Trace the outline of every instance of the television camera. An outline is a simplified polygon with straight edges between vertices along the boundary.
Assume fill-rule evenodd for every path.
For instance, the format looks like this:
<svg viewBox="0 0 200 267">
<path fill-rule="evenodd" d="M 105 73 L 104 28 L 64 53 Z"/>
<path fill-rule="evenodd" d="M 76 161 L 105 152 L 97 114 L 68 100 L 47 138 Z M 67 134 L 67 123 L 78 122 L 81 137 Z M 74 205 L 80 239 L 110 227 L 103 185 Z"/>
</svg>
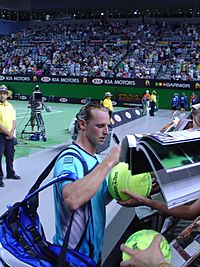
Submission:
<svg viewBox="0 0 200 267">
<path fill-rule="evenodd" d="M 44 109 L 44 105 L 42 97 L 42 92 L 38 91 L 34 91 L 32 95 L 32 100 L 29 100 L 29 104 L 31 109 L 35 111 L 40 111 Z"/>
<path fill-rule="evenodd" d="M 36 85 L 35 89 L 29 99 L 29 103 L 27 107 L 31 109 L 30 118 L 28 122 L 27 122 L 24 128 L 21 133 L 21 138 L 23 138 L 24 134 L 29 134 L 29 140 L 35 141 L 40 140 L 46 141 L 46 132 L 44 122 L 42 115 L 42 111 L 50 112 L 51 111 L 51 107 L 47 106 L 44 104 L 42 92 L 40 90 L 39 86 Z M 30 128 L 31 126 L 31 131 L 28 127 Z M 35 129 L 36 126 L 36 131 Z"/>
</svg>

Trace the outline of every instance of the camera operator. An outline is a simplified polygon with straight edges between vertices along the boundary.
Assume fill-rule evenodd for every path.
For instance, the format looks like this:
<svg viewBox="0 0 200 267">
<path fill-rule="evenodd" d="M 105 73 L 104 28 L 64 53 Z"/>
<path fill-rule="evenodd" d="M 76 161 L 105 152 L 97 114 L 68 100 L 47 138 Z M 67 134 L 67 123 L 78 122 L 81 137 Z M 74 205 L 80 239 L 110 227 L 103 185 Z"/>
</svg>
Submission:
<svg viewBox="0 0 200 267">
<path fill-rule="evenodd" d="M 34 129 L 36 122 L 36 113 L 42 113 L 40 112 L 44 109 L 44 105 L 42 97 L 42 93 L 41 93 L 39 85 L 36 85 L 34 90 L 32 94 L 29 99 L 28 109 L 29 108 L 31 108 L 31 115 L 30 119 L 31 125 L 31 130 L 34 131 Z M 39 130 L 39 124 L 38 126 L 38 132 Z"/>
</svg>

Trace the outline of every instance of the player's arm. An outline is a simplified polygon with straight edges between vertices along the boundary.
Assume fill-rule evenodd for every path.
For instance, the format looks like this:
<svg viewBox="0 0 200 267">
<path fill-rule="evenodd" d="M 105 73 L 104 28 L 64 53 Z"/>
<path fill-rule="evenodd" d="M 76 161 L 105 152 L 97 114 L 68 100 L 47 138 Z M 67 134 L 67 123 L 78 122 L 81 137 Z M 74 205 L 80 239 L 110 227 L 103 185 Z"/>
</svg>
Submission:
<svg viewBox="0 0 200 267">
<path fill-rule="evenodd" d="M 128 191 L 123 192 L 131 196 L 132 197 L 128 200 L 124 202 L 119 202 L 122 206 L 132 207 L 141 205 L 145 205 L 153 209 L 155 209 L 165 214 L 173 216 L 184 219 L 188 219 L 192 220 L 196 218 L 196 217 L 200 215 L 200 198 L 191 204 L 187 205 L 183 205 L 173 208 L 169 209 L 165 203 L 161 201 L 154 200 L 140 196 Z"/>
<path fill-rule="evenodd" d="M 112 148 L 110 152 L 104 160 L 94 168 L 91 172 L 81 179 L 79 179 L 75 181 L 64 186 L 62 191 L 63 197 L 64 200 L 66 204 L 70 209 L 75 210 L 77 209 L 90 200 L 95 194 L 98 190 L 100 186 L 105 179 L 108 174 L 113 166 L 117 164 L 119 161 L 120 149 L 121 149 L 120 145 L 118 145 L 113 148 Z"/>
</svg>

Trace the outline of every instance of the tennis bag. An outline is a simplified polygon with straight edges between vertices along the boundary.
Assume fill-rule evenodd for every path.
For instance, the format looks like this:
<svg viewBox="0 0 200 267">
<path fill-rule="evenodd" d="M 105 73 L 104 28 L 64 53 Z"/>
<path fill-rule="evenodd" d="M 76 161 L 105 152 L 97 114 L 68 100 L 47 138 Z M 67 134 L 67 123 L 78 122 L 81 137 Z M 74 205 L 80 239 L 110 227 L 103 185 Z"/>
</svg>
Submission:
<svg viewBox="0 0 200 267">
<path fill-rule="evenodd" d="M 55 163 L 55 162 L 63 151 L 61 151 L 50 163 L 38 178 L 34 185 L 31 188 L 26 196 L 21 202 L 17 202 L 6 211 L 0 218 L 0 258 L 3 266 L 20 267 L 54 267 L 52 266 L 61 267 L 97 267 L 93 260 L 74 249 L 68 249 L 68 244 L 73 217 L 73 214 L 63 242 L 62 246 L 53 244 L 47 241 L 44 232 L 37 210 L 39 203 L 39 193 L 48 187 L 55 183 L 66 179 L 66 175 L 62 177 L 62 175 L 58 178 L 53 179 L 47 183 L 41 186 L 41 184 L 49 174 Z M 77 157 L 83 165 L 84 173 L 87 174 L 87 164 L 80 154 L 72 152 L 67 152 L 62 154 L 62 157 L 68 154 Z M 69 148 L 78 151 L 73 147 L 69 147 L 64 150 Z M 70 174 L 70 180 L 74 180 L 72 176 L 72 179 Z M 80 237 L 82 241 L 84 236 Z M 83 236 L 86 232 L 85 229 Z"/>
</svg>

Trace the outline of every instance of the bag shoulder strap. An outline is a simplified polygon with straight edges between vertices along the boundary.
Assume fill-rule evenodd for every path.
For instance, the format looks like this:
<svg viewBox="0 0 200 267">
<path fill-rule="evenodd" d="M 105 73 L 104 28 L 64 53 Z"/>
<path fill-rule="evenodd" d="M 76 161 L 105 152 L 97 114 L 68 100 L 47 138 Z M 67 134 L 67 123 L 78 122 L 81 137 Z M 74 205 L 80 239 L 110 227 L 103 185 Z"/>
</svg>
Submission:
<svg viewBox="0 0 200 267">
<path fill-rule="evenodd" d="M 83 166 L 84 174 L 85 176 L 88 172 L 88 168 L 87 164 L 85 160 L 77 149 L 73 146 L 69 146 L 63 150 L 57 155 L 54 158 L 49 164 L 46 168 L 41 174 L 36 181 L 29 191 L 29 192 L 21 203 L 29 201 L 30 206 L 36 211 L 39 205 L 38 198 L 38 193 L 42 191 L 53 184 L 61 181 L 66 180 L 66 174 L 57 178 L 57 177 L 53 179 L 44 185 L 40 186 L 41 184 L 46 178 L 54 166 L 57 159 L 58 160 L 67 155 L 71 155 L 75 157 L 81 162 Z M 74 181 L 76 177 L 72 174 L 70 174 L 69 180 Z M 76 151 L 76 153 L 69 151 L 67 150 L 72 150 Z"/>
<path fill-rule="evenodd" d="M 67 152 L 63 154 L 62 153 L 60 154 L 56 161 L 57 161 L 66 156 L 66 155 L 70 155 L 78 159 L 82 164 L 84 172 L 84 176 L 88 174 L 88 172 L 89 172 L 87 163 L 83 157 L 78 150 L 77 150 L 75 145 L 71 146 L 70 145 L 67 149 L 68 150 L 73 150 L 76 152 L 69 151 L 63 150 Z"/>
<path fill-rule="evenodd" d="M 29 191 L 28 195 L 29 194 L 30 194 L 34 192 L 34 191 L 38 189 L 41 184 L 49 174 L 54 166 L 56 161 L 61 154 L 67 149 L 68 149 L 68 147 L 66 148 L 57 154 L 51 161 L 48 165 L 39 176 L 34 184 Z"/>
<path fill-rule="evenodd" d="M 86 162 L 79 152 L 76 148 L 69 145 L 69 146 L 57 154 L 44 170 L 37 179 L 36 181 L 29 191 L 28 195 L 32 193 L 39 188 L 42 183 L 46 178 L 49 174 L 53 168 L 57 160 L 60 159 L 70 153 L 68 152 L 67 151 L 67 150 L 71 149 L 76 151 L 79 154 L 73 153 L 73 156 L 77 157 L 83 164 L 84 169 L 87 173 L 87 164 Z M 62 153 L 66 151 L 66 152 L 67 153 L 62 154 Z M 54 179 L 53 180 L 54 182 Z"/>
</svg>

